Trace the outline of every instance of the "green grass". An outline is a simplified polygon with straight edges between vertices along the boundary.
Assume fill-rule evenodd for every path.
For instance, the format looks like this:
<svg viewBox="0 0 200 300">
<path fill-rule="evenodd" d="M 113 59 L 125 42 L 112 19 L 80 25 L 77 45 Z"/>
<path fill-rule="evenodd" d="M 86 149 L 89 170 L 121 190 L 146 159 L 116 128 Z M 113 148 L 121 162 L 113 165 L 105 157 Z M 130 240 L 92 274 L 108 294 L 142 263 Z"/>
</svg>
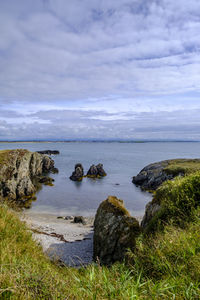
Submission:
<svg viewBox="0 0 200 300">
<path fill-rule="evenodd" d="M 200 172 L 183 177 L 178 177 L 172 181 L 165 182 L 155 193 L 153 200 L 161 204 L 162 209 L 153 221 L 154 233 L 142 234 L 136 238 L 136 248 L 134 253 L 129 252 L 129 259 L 127 263 L 118 263 L 109 268 L 103 266 L 92 264 L 86 268 L 75 269 L 62 266 L 57 263 L 53 263 L 44 255 L 41 247 L 34 241 L 25 224 L 20 221 L 15 213 L 5 205 L 0 205 L 0 299 L 103 299 L 177 299 L 200 299 L 200 190 Z M 115 199 L 111 196 L 110 200 L 112 204 Z M 162 225 L 162 231 L 157 229 Z"/>
<path fill-rule="evenodd" d="M 177 177 L 173 180 L 166 181 L 157 189 L 155 193 L 152 202 L 160 204 L 161 208 L 154 216 L 148 225 L 146 229 L 145 229 L 147 233 L 152 231 L 156 231 L 163 228 L 167 222 L 182 227 L 184 227 L 188 222 L 192 222 L 196 214 L 197 207 L 200 207 L 200 171 L 197 172 L 184 177 Z"/>
<path fill-rule="evenodd" d="M 0 206 L 0 299 L 199 299 L 200 291 L 200 245 L 199 241 L 200 225 L 199 213 L 197 209 L 193 222 L 183 229 L 175 227 L 167 226 L 164 232 L 158 233 L 154 236 L 145 237 L 141 236 L 137 239 L 137 244 L 135 253 L 131 253 L 129 266 L 122 264 L 116 264 L 109 268 L 92 264 L 86 268 L 77 269 L 62 267 L 57 264 L 51 263 L 43 253 L 41 247 L 34 242 L 24 223 L 19 220 L 14 212 L 10 211 L 6 206 Z"/>
<path fill-rule="evenodd" d="M 164 170 L 167 174 L 171 174 L 174 176 L 176 176 L 180 174 L 188 175 L 197 171 L 200 171 L 200 159 L 174 159 L 169 162 L 169 164 Z"/>
</svg>

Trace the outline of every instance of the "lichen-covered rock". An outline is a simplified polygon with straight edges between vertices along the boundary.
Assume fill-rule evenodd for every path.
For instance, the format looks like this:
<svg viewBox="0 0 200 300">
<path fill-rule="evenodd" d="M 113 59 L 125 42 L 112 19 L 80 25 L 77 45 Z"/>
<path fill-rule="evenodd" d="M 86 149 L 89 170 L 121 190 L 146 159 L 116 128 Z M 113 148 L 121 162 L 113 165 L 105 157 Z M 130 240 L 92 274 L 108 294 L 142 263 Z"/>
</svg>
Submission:
<svg viewBox="0 0 200 300">
<path fill-rule="evenodd" d="M 11 200 L 19 200 L 24 197 L 36 192 L 36 187 L 34 183 L 34 179 L 45 172 L 50 172 L 54 167 L 54 161 L 50 157 L 42 155 L 38 153 L 22 149 L 18 149 L 16 150 L 6 150 L 0 151 L 0 197 L 5 198 L 5 197 Z"/>
<path fill-rule="evenodd" d="M 197 171 L 200 171 L 200 159 L 173 159 L 171 160 L 167 160 L 151 164 L 142 169 L 138 175 L 133 177 L 132 182 L 137 185 L 141 187 L 142 189 L 152 191 L 150 190 L 155 190 L 164 182 L 168 180 L 170 180 L 176 177 L 177 176 L 181 176 L 188 175 Z"/>
<path fill-rule="evenodd" d="M 135 218 L 131 217 L 129 213 L 124 206 L 123 201 L 113 196 L 109 196 L 106 200 L 101 203 L 97 211 L 95 218 L 94 224 L 93 257 L 94 261 L 99 260 L 101 264 L 109 265 L 117 261 L 122 261 L 126 257 L 126 253 L 128 248 L 134 251 L 135 245 L 135 237 L 139 234 L 140 230 L 139 223 Z"/>
<path fill-rule="evenodd" d="M 164 161 L 162 162 L 154 163 L 149 165 L 142 169 L 138 175 L 133 177 L 132 182 L 137 185 L 141 186 L 142 189 L 147 190 L 153 190 L 157 189 L 164 181 L 174 178 L 173 177 L 171 174 L 167 174 L 164 170 L 164 168 L 168 166 L 168 161 Z"/>
<path fill-rule="evenodd" d="M 141 224 L 141 226 L 144 230 L 147 227 L 154 216 L 161 208 L 161 205 L 153 201 L 150 201 L 146 206 L 145 210 L 145 214 L 143 218 Z"/>
<path fill-rule="evenodd" d="M 70 177 L 71 180 L 74 181 L 81 181 L 83 178 L 84 174 L 84 170 L 82 164 L 79 163 L 75 165 L 75 169 Z"/>
<path fill-rule="evenodd" d="M 103 168 L 103 164 L 100 164 L 99 162 L 99 164 L 95 166 L 96 165 L 91 165 L 87 173 L 87 177 L 98 178 L 98 177 L 102 177 L 106 176 L 106 173 Z"/>
</svg>

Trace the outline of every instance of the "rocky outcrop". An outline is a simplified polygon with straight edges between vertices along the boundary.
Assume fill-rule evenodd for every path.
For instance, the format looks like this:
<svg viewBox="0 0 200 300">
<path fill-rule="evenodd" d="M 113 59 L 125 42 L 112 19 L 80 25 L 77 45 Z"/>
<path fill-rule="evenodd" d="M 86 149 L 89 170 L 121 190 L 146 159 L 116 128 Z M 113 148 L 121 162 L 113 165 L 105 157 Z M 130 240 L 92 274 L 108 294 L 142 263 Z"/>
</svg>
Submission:
<svg viewBox="0 0 200 300">
<path fill-rule="evenodd" d="M 31 152 L 27 150 L 21 149 L 16 150 L 6 150 L 0 151 L 0 198 L 6 198 L 9 200 L 21 200 L 27 196 L 36 192 L 36 186 L 35 182 L 38 177 L 47 173 L 54 169 L 54 161 L 49 157 L 35 152 Z"/>
<path fill-rule="evenodd" d="M 113 196 L 109 196 L 106 200 L 101 203 L 98 209 L 95 217 L 94 226 L 93 254 L 94 261 L 99 260 L 101 264 L 109 265 L 117 261 L 122 261 L 126 257 L 126 253 L 128 248 L 134 251 L 135 245 L 135 237 L 139 234 L 140 230 L 138 221 L 135 218 L 131 217 L 129 213 L 124 206 L 123 201 Z"/>
<path fill-rule="evenodd" d="M 84 170 L 82 164 L 79 163 L 75 165 L 75 169 L 70 177 L 71 180 L 74 181 L 82 181 L 84 174 Z"/>
<path fill-rule="evenodd" d="M 42 151 L 37 151 L 37 153 L 42 154 L 53 155 L 57 155 L 61 153 L 57 150 L 44 150 Z"/>
<path fill-rule="evenodd" d="M 145 214 L 141 222 L 141 226 L 144 230 L 147 227 L 154 216 L 159 210 L 160 212 L 161 206 L 161 205 L 153 201 L 151 201 L 146 205 L 145 210 Z"/>
<path fill-rule="evenodd" d="M 133 177 L 132 182 L 137 185 L 140 186 L 141 186 L 142 189 L 147 190 L 154 190 L 158 188 L 164 181 L 171 179 L 173 179 L 174 176 L 172 174 L 168 174 L 165 172 L 165 168 L 168 166 L 169 162 L 170 161 L 161 161 L 163 162 L 159 162 L 151 164 L 142 169 L 138 175 Z"/>
<path fill-rule="evenodd" d="M 103 177 L 107 175 L 103 168 L 103 164 L 100 164 L 99 162 L 99 164 L 95 166 L 96 165 L 91 165 L 87 173 L 87 177 L 97 178 L 99 177 Z"/>
</svg>

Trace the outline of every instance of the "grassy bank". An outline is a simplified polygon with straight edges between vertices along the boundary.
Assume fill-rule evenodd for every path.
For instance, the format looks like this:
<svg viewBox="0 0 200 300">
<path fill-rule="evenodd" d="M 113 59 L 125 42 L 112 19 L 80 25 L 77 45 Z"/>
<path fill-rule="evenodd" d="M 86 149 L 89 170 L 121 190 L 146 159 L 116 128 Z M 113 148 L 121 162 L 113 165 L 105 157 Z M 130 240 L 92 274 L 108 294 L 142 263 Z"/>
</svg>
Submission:
<svg viewBox="0 0 200 300">
<path fill-rule="evenodd" d="M 93 265 L 78 270 L 72 268 L 62 267 L 57 264 L 51 263 L 43 253 L 41 247 L 32 240 L 31 234 L 26 227 L 10 209 L 3 204 L 0 208 L 0 299 L 200 299 L 200 244 L 199 240 L 200 232 L 200 210 L 197 204 L 192 212 L 192 218 L 187 220 L 183 226 L 174 223 L 166 225 L 163 231 L 146 236 L 141 235 L 137 239 L 136 252 L 130 254 L 129 266 L 122 264 L 116 264 L 109 268 Z M 178 178 L 173 182 L 165 184 L 158 192 L 164 203 L 174 200 L 181 208 L 181 200 L 188 199 L 192 204 L 199 200 L 199 173 L 193 178 Z"/>
</svg>

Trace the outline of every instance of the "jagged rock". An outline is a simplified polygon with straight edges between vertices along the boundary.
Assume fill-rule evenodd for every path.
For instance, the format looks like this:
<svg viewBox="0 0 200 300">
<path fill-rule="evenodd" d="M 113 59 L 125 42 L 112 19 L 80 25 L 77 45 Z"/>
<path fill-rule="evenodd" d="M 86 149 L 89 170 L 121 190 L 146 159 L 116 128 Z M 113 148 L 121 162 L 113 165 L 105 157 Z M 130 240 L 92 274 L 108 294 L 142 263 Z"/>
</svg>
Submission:
<svg viewBox="0 0 200 300">
<path fill-rule="evenodd" d="M 53 155 L 51 154 L 56 155 L 60 154 L 61 153 L 57 150 L 44 150 L 42 151 L 37 151 L 37 153 L 42 154 Z"/>
<path fill-rule="evenodd" d="M 145 214 L 141 222 L 141 226 L 144 230 L 146 227 L 150 222 L 155 214 L 161 209 L 161 205 L 158 205 L 160 204 L 153 202 L 155 201 L 151 201 L 148 203 L 147 204 L 145 208 Z"/>
<path fill-rule="evenodd" d="M 70 177 L 71 180 L 76 181 L 81 181 L 84 175 L 84 170 L 82 164 L 79 163 L 75 165 L 75 169 Z"/>
<path fill-rule="evenodd" d="M 46 176 L 41 177 L 39 180 L 38 179 L 39 183 L 42 183 L 46 185 L 52 185 L 54 181 L 54 179 L 50 177 Z"/>
<path fill-rule="evenodd" d="M 139 223 L 135 218 L 131 217 L 129 213 L 124 206 L 123 201 L 113 196 L 109 196 L 106 200 L 101 203 L 97 211 L 95 218 L 94 224 L 93 257 L 94 261 L 99 260 L 101 264 L 109 265 L 117 261 L 122 261 L 126 257 L 126 253 L 128 248 L 134 251 L 135 245 L 135 239 L 138 235 L 140 231 Z"/>
<path fill-rule="evenodd" d="M 200 159 L 172 159 L 154 163 L 147 166 L 140 171 L 138 175 L 133 177 L 132 182 L 141 187 L 142 189 L 151 191 L 152 190 L 156 190 L 164 181 L 168 180 L 172 180 L 174 177 L 179 176 L 183 176 L 190 173 L 193 173 L 200 170 Z"/>
<path fill-rule="evenodd" d="M 98 173 L 97 167 L 95 165 L 91 165 L 87 173 L 87 176 L 90 176 L 97 177 Z"/>
<path fill-rule="evenodd" d="M 154 190 L 158 188 L 164 181 L 171 179 L 174 177 L 172 174 L 167 174 L 164 170 L 168 165 L 168 161 L 161 161 L 163 162 L 154 163 L 149 165 L 142 169 L 138 175 L 133 177 L 132 182 L 136 184 L 137 185 L 141 186 L 142 189 L 147 190 Z"/>
<path fill-rule="evenodd" d="M 73 222 L 76 223 L 82 223 L 84 226 L 86 224 L 85 219 L 84 220 L 83 216 L 75 216 Z"/>
<path fill-rule="evenodd" d="M 5 198 L 5 197 L 10 200 L 19 200 L 24 197 L 36 192 L 36 187 L 34 183 L 34 179 L 45 172 L 49 172 L 54 166 L 54 161 L 50 157 L 42 155 L 38 153 L 22 149 L 18 149 L 16 150 L 4 150 L 0 151 L 0 197 Z"/>
<path fill-rule="evenodd" d="M 87 177 L 92 177 L 94 178 L 106 176 L 106 173 L 103 168 L 103 164 L 97 164 L 99 165 L 94 166 L 96 165 L 91 165 L 87 173 Z"/>
</svg>

